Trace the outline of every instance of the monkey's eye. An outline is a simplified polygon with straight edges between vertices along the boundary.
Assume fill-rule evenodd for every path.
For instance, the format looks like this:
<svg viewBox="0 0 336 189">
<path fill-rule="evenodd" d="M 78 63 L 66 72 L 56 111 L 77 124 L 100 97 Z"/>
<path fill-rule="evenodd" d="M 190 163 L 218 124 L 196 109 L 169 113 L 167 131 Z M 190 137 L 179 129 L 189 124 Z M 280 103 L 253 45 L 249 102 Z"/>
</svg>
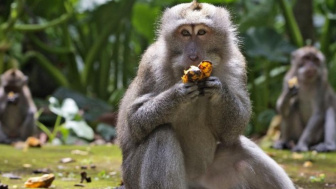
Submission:
<svg viewBox="0 0 336 189">
<path fill-rule="evenodd" d="M 313 61 L 314 63 L 318 65 L 321 63 L 319 58 L 315 57 L 314 56 Z"/>
<path fill-rule="evenodd" d="M 206 33 L 207 32 L 203 29 L 202 29 L 198 31 L 197 34 L 198 35 L 205 35 Z"/>
<path fill-rule="evenodd" d="M 190 32 L 189 31 L 184 29 L 184 30 L 181 31 L 182 36 L 191 36 Z"/>
</svg>

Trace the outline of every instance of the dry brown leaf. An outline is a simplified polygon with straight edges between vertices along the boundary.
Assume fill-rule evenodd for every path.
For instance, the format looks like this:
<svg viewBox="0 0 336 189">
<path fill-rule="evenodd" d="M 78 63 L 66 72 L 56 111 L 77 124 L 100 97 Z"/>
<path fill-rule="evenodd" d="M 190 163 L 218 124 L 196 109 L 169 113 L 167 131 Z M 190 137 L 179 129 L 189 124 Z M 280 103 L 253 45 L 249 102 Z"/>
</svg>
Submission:
<svg viewBox="0 0 336 189">
<path fill-rule="evenodd" d="M 308 168 L 313 166 L 313 163 L 310 161 L 305 161 L 303 165 L 303 167 Z"/>
<path fill-rule="evenodd" d="M 304 155 L 299 153 L 293 153 L 292 156 L 292 158 L 297 160 L 305 158 L 304 157 Z"/>
<path fill-rule="evenodd" d="M 56 177 L 52 174 L 46 174 L 39 177 L 32 177 L 27 180 L 24 185 L 27 188 L 48 188 L 52 183 L 55 178 Z"/>
</svg>

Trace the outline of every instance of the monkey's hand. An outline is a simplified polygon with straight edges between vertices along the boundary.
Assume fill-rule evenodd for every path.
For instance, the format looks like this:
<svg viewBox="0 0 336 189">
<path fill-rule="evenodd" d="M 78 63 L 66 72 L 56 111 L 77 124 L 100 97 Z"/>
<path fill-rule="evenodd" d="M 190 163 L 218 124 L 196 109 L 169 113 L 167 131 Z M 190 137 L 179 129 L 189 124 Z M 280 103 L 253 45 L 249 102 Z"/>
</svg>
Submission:
<svg viewBox="0 0 336 189">
<path fill-rule="evenodd" d="M 176 90 L 177 96 L 180 97 L 180 98 L 183 102 L 184 100 L 189 101 L 191 99 L 195 99 L 198 95 L 199 97 L 200 91 L 198 89 L 198 85 L 195 83 L 179 83 L 178 85 L 177 83 Z"/>
<path fill-rule="evenodd" d="M 210 76 L 212 77 L 207 78 L 202 82 L 199 83 L 199 88 L 200 92 L 206 96 L 211 97 L 215 95 L 223 93 L 222 92 L 222 84 L 220 80 L 216 77 L 214 76 Z"/>
<path fill-rule="evenodd" d="M 292 97 L 297 95 L 299 90 L 299 88 L 295 86 L 291 88 L 289 88 L 289 96 Z"/>
</svg>

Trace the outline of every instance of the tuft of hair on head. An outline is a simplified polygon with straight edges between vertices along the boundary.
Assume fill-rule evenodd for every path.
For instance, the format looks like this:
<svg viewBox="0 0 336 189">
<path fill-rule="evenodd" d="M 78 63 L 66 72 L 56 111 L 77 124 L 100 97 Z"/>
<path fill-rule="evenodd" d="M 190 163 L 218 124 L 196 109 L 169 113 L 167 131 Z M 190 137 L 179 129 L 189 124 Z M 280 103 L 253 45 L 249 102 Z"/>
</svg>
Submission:
<svg viewBox="0 0 336 189">
<path fill-rule="evenodd" d="M 202 5 L 196 0 L 193 0 L 193 1 L 190 8 L 195 11 L 196 9 L 198 11 L 202 9 Z"/>
</svg>

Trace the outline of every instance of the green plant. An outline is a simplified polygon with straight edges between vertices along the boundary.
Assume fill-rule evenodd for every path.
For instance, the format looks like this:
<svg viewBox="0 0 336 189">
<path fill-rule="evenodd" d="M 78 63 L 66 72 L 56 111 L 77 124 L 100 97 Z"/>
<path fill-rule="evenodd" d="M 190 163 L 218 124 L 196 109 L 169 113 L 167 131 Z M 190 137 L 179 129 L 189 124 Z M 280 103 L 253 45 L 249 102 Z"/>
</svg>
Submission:
<svg viewBox="0 0 336 189">
<path fill-rule="evenodd" d="M 58 100 L 53 97 L 49 97 L 49 107 L 50 111 L 57 115 L 57 117 L 54 125 L 53 130 L 51 130 L 41 122 L 37 121 L 37 125 L 42 131 L 46 133 L 49 138 L 49 142 L 56 143 L 58 140 L 57 136 L 61 133 L 61 140 L 60 138 L 61 143 L 65 144 L 73 142 L 70 137 L 76 137 L 87 140 L 92 140 L 94 137 L 94 133 L 92 129 L 86 122 L 83 118 L 77 105 L 73 99 L 68 98 L 64 100 L 61 105 Z M 42 114 L 39 110 L 38 115 Z M 62 117 L 65 120 L 62 123 Z"/>
</svg>

